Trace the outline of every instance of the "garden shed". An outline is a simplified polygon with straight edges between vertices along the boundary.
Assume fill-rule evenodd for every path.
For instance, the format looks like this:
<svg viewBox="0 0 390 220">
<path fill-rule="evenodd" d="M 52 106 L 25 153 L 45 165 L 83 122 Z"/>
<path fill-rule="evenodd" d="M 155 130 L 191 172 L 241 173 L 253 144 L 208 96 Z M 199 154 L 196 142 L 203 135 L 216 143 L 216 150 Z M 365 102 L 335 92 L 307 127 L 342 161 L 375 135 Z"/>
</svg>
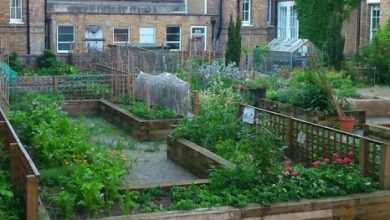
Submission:
<svg viewBox="0 0 390 220">
<path fill-rule="evenodd" d="M 320 53 L 317 47 L 310 41 L 306 39 L 280 38 L 276 38 L 267 45 L 267 50 L 264 54 L 263 61 L 262 70 L 267 73 L 275 73 L 279 72 L 279 69 L 283 67 L 287 68 L 302 67 L 307 66 L 308 62 L 313 62 L 317 63 L 320 58 Z"/>
</svg>

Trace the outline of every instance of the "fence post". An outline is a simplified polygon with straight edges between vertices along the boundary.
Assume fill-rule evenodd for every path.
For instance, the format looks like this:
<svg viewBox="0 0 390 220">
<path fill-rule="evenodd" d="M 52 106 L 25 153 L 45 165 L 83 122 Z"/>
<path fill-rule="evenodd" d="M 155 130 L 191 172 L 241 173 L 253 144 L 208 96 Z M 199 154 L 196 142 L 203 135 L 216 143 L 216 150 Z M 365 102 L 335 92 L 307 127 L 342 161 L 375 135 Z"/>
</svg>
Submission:
<svg viewBox="0 0 390 220">
<path fill-rule="evenodd" d="M 26 197 L 26 219 L 29 220 L 36 220 L 38 216 L 38 206 L 39 198 L 38 200 L 39 194 L 39 179 L 37 176 L 33 175 L 27 175 Z"/>
<path fill-rule="evenodd" d="M 293 121 L 292 117 L 287 117 L 285 130 L 285 136 L 287 144 L 287 154 L 289 158 L 293 159 L 295 155 L 293 154 L 295 153 L 294 150 L 295 150 L 294 148 L 293 131 Z"/>
<path fill-rule="evenodd" d="M 18 190 L 18 186 L 19 178 L 18 172 L 20 172 L 19 165 L 18 155 L 17 148 L 17 144 L 15 143 L 11 143 L 9 144 L 10 154 L 10 164 L 11 180 L 12 186 L 14 190 Z"/>
<path fill-rule="evenodd" d="M 359 163 L 361 175 L 366 176 L 367 176 L 368 172 L 368 143 L 367 139 L 363 138 L 360 138 L 359 141 L 360 142 L 359 145 Z"/>
<path fill-rule="evenodd" d="M 198 116 L 199 114 L 200 109 L 199 108 L 199 91 L 195 90 L 197 91 L 194 91 L 193 109 L 193 111 L 194 115 Z"/>
<path fill-rule="evenodd" d="M 53 81 L 52 79 L 53 85 L 53 91 L 56 91 L 58 88 L 58 80 L 57 76 L 53 76 Z"/>
<path fill-rule="evenodd" d="M 383 146 L 381 156 L 381 164 L 380 177 L 380 181 L 381 189 L 386 190 L 390 190 L 390 143 L 388 142 L 386 142 Z"/>
</svg>

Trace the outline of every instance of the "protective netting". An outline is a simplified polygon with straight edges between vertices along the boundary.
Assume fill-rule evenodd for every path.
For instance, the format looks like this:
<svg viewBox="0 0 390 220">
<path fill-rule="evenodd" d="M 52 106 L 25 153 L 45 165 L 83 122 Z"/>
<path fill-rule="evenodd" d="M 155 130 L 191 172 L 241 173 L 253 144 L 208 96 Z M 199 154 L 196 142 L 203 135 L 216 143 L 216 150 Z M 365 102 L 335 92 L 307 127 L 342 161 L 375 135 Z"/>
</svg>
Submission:
<svg viewBox="0 0 390 220">
<path fill-rule="evenodd" d="M 185 116 L 190 112 L 191 108 L 191 103 L 189 85 L 188 83 L 169 73 L 164 73 L 157 75 L 151 75 L 146 73 L 140 72 L 134 83 L 134 93 L 135 97 L 148 103 L 151 105 L 155 105 L 164 107 L 168 107 L 174 109 L 178 115 Z"/>
</svg>

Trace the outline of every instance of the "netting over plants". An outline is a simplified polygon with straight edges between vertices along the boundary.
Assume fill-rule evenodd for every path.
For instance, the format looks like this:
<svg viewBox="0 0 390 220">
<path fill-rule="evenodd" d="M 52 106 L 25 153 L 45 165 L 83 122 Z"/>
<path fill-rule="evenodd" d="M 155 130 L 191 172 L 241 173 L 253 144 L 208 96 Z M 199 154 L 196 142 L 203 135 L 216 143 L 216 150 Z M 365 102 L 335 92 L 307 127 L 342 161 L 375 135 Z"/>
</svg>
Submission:
<svg viewBox="0 0 390 220">
<path fill-rule="evenodd" d="M 174 109 L 178 115 L 186 116 L 191 109 L 191 103 L 189 85 L 188 83 L 184 81 L 169 73 L 164 73 L 157 75 L 151 75 L 146 73 L 140 72 L 134 83 L 134 93 L 135 97 L 144 101 L 151 105 L 155 105 L 159 106 L 168 107 Z"/>
</svg>

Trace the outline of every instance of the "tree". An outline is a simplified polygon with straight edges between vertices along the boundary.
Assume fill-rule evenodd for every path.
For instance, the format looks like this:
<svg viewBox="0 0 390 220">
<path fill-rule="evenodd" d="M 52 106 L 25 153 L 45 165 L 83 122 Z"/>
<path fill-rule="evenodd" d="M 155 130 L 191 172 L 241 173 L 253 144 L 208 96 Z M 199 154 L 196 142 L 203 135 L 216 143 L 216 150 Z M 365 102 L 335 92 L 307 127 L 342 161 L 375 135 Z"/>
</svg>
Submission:
<svg viewBox="0 0 390 220">
<path fill-rule="evenodd" d="M 225 64 L 227 65 L 232 62 L 233 62 L 238 66 L 239 66 L 241 57 L 241 32 L 240 34 L 241 26 L 241 22 L 239 17 L 237 17 L 236 22 L 233 21 L 233 17 L 231 16 L 229 25 L 228 30 L 228 38 L 227 47 L 225 53 Z"/>
<path fill-rule="evenodd" d="M 344 55 L 343 53 L 345 41 L 343 36 L 341 35 L 341 31 L 344 18 L 338 14 L 335 14 L 331 19 L 327 32 L 326 53 L 326 63 L 332 67 L 336 70 L 340 70 L 342 66 L 342 63 L 344 59 Z"/>
<path fill-rule="evenodd" d="M 295 8 L 298 13 L 298 17 L 300 28 L 300 37 L 309 39 L 318 47 L 325 52 L 325 62 L 336 69 L 340 68 L 344 57 L 340 54 L 344 49 L 344 41 L 341 35 L 341 29 L 343 21 L 350 15 L 351 11 L 355 8 L 359 1 L 357 0 L 323 0 L 319 1 L 309 0 L 296 0 Z"/>
</svg>

